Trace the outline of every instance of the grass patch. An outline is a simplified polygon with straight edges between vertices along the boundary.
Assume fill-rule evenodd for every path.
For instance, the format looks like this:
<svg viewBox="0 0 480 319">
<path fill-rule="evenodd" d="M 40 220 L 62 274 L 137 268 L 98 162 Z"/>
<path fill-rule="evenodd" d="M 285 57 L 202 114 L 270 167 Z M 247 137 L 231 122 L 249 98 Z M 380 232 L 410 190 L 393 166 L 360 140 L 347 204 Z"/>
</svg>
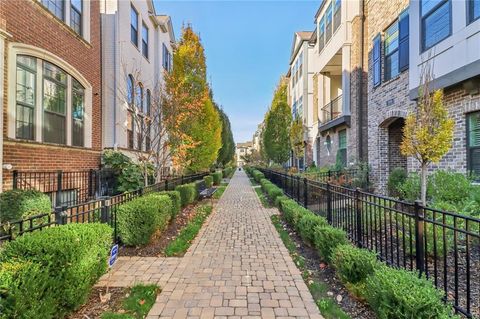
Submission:
<svg viewBox="0 0 480 319">
<path fill-rule="evenodd" d="M 215 193 L 214 192 L 213 197 L 214 199 L 218 199 L 222 196 L 226 189 L 226 186 L 222 186 L 222 185 L 218 187 L 217 188 L 217 189 Z"/>
<path fill-rule="evenodd" d="M 271 208 L 272 206 L 260 187 L 254 187 L 254 189 L 262 204 L 265 208 Z"/>
<path fill-rule="evenodd" d="M 107 312 L 102 314 L 101 317 L 103 319 L 141 319 L 145 318 L 150 310 L 154 304 L 156 299 L 157 293 L 159 293 L 160 289 L 157 285 L 148 285 L 138 284 L 131 288 L 128 297 L 125 298 L 122 303 L 122 313 L 117 313 Z"/>
<path fill-rule="evenodd" d="M 174 256 L 180 256 L 184 254 L 187 250 L 198 233 L 202 226 L 204 221 L 212 211 L 212 204 L 203 204 L 196 207 L 196 212 L 195 216 L 181 231 L 177 238 L 176 238 L 168 244 L 165 250 L 165 255 L 169 257 Z"/>
<path fill-rule="evenodd" d="M 308 287 L 322 315 L 327 319 L 350 319 L 351 317 L 345 313 L 331 297 L 327 295 L 328 287 L 325 283 L 319 281 L 312 277 L 305 265 L 305 258 L 299 254 L 296 244 L 290 236 L 289 232 L 284 228 L 281 222 L 281 217 L 277 215 L 273 215 L 271 218 L 272 222 L 279 234 L 283 242 L 290 254 L 294 262 L 302 273 L 302 276 Z"/>
</svg>

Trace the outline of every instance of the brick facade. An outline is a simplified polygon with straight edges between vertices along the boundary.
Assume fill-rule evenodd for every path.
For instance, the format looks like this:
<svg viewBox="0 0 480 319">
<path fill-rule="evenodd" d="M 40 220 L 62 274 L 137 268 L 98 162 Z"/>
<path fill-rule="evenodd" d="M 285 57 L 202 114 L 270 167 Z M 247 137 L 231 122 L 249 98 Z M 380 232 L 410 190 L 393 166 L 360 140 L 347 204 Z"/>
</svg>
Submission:
<svg viewBox="0 0 480 319">
<path fill-rule="evenodd" d="M 101 103 L 101 75 L 100 14 L 98 1 L 91 1 L 89 13 L 90 19 L 89 42 L 85 40 L 64 23 L 53 15 L 38 2 L 32 1 L 2 1 L 0 8 L 0 21 L 4 21 L 5 29 L 8 34 L 5 43 L 5 52 L 3 52 L 6 67 L 4 71 L 5 80 L 4 91 L 5 98 L 3 107 L 4 119 L 3 131 L 4 135 L 3 164 L 11 164 L 14 170 L 76 170 L 94 168 L 99 166 L 102 146 Z M 7 82 L 8 75 L 16 70 L 9 70 L 8 66 L 9 54 L 9 47 L 10 43 L 21 43 L 47 51 L 61 59 L 79 72 L 92 87 L 91 114 L 87 114 L 91 123 L 91 131 L 86 130 L 85 134 L 91 141 L 91 148 L 75 147 L 27 141 L 16 140 L 8 137 L 8 120 L 12 120 L 8 115 L 8 107 L 10 100 L 16 97 L 7 94 L 7 87 L 12 84 Z M 3 170 L 3 185 L 8 189 L 11 185 L 11 170 Z M 36 107 L 41 107 L 41 103 L 37 102 Z"/>
</svg>

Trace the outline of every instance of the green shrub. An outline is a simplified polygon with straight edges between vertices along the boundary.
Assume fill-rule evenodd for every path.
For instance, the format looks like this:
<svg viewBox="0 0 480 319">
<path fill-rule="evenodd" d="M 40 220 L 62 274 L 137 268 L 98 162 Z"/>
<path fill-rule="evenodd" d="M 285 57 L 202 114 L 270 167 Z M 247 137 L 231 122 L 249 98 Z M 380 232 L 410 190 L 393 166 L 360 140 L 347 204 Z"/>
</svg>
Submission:
<svg viewBox="0 0 480 319">
<path fill-rule="evenodd" d="M 281 210 L 282 210 L 282 206 L 281 206 L 283 201 L 289 199 L 289 197 L 285 195 L 280 195 L 282 196 L 277 196 L 274 201 L 274 203 L 275 207 L 276 207 Z"/>
<path fill-rule="evenodd" d="M 283 195 L 283 191 L 280 188 L 273 184 L 268 184 L 265 186 L 265 190 L 271 202 L 275 202 L 275 199 L 279 196 Z"/>
<path fill-rule="evenodd" d="M 235 169 L 236 168 L 231 167 L 227 167 L 225 168 L 224 168 L 222 172 L 223 178 L 230 178 L 232 175 Z"/>
<path fill-rule="evenodd" d="M 85 302 L 92 286 L 106 270 L 108 253 L 112 242 L 112 228 L 105 224 L 90 223 L 88 224 L 72 224 L 49 228 L 21 236 L 14 241 L 5 244 L 0 254 L 1 274 L 0 281 L 0 306 L 3 313 L 17 315 L 13 316 L 6 315 L 7 318 L 58 318 L 75 309 Z M 23 313 L 27 305 L 37 312 L 33 316 Z"/>
<path fill-rule="evenodd" d="M 203 181 L 204 179 L 205 185 L 207 188 L 211 188 L 213 185 L 213 176 L 211 175 L 207 175 L 209 176 L 204 176 Z"/>
<path fill-rule="evenodd" d="M 119 151 L 106 150 L 103 155 L 103 161 L 106 167 L 114 170 L 117 180 L 117 192 L 127 192 L 136 190 L 141 188 L 145 185 L 144 180 L 144 176 L 142 168 L 139 164 L 134 162 L 131 158 Z M 153 176 L 154 169 L 152 165 L 148 165 L 148 172 L 149 176 Z"/>
<path fill-rule="evenodd" d="M 117 211 L 117 224 L 118 234 L 122 242 L 127 245 L 132 246 L 144 245 L 148 243 L 152 237 L 156 232 L 161 231 L 166 227 L 171 217 L 172 207 L 172 201 L 169 196 L 152 193 L 147 195 L 136 198 L 124 204 L 120 205 Z"/>
<path fill-rule="evenodd" d="M 220 185 L 222 178 L 222 172 L 218 171 L 211 174 L 211 175 L 213 178 L 213 184 L 218 186 L 219 185 Z"/>
<path fill-rule="evenodd" d="M 390 268 L 386 266 L 382 266 L 377 269 L 372 276 L 369 276 L 366 281 L 366 286 L 365 295 L 368 302 L 380 319 L 403 319 L 416 318 L 420 319 L 441 318 L 451 318 L 451 308 L 442 302 L 443 293 L 435 288 L 432 282 L 423 278 L 419 278 L 417 274 L 409 271 Z"/>
<path fill-rule="evenodd" d="M 194 202 L 196 200 L 198 191 L 197 190 L 199 183 L 191 183 L 187 184 L 179 185 L 174 189 L 180 193 L 182 206 L 183 207 Z"/>
<path fill-rule="evenodd" d="M 286 221 L 292 226 L 296 228 L 298 223 L 298 222 L 304 214 L 306 214 L 310 213 L 310 211 L 301 206 L 293 200 L 292 199 L 289 199 L 282 201 L 281 208 L 282 206 L 282 211 L 284 214 Z"/>
<path fill-rule="evenodd" d="M 168 195 L 172 202 L 172 208 L 171 215 L 173 219 L 181 210 L 181 200 L 180 193 L 177 191 L 163 191 L 156 194 L 163 195 Z"/>
<path fill-rule="evenodd" d="M 314 230 L 314 244 L 320 254 L 325 260 L 325 261 L 330 262 L 332 257 L 332 253 L 337 246 L 343 244 L 347 244 L 348 242 L 346 233 L 343 230 L 335 228 L 331 226 L 317 226 Z"/>
<path fill-rule="evenodd" d="M 262 180 L 261 179 L 265 178 L 264 174 L 261 172 L 255 169 L 252 170 L 252 175 L 255 181 L 258 183 Z"/>
<path fill-rule="evenodd" d="M 310 243 L 314 243 L 315 237 L 315 228 L 318 226 L 327 226 L 328 224 L 326 219 L 313 213 L 314 212 L 304 213 L 298 222 L 297 229 L 302 239 Z"/>
<path fill-rule="evenodd" d="M 35 190 L 22 190 L 17 189 L 13 190 L 10 190 L 0 193 L 0 223 L 17 221 L 32 216 L 52 212 L 52 207 L 50 198 L 45 194 Z"/>
<path fill-rule="evenodd" d="M 438 202 L 446 202 L 454 204 L 462 203 L 463 201 L 467 200 L 472 190 L 471 182 L 464 174 L 451 171 L 440 170 L 436 170 L 434 174 L 430 178 L 431 183 L 430 194 L 433 201 Z"/>
<path fill-rule="evenodd" d="M 332 263 L 337 272 L 337 274 L 344 283 L 350 283 L 355 284 L 363 281 L 370 275 L 374 273 L 374 271 L 379 264 L 376 254 L 365 249 L 357 248 L 350 244 L 343 244 L 336 247 L 332 254 Z"/>
<path fill-rule="evenodd" d="M 420 197 L 421 182 L 419 174 L 415 173 L 410 173 L 404 182 L 400 187 L 399 189 L 400 197 L 401 198 L 408 201 L 413 202 L 419 199 Z"/>
<path fill-rule="evenodd" d="M 407 173 L 405 169 L 400 167 L 396 167 L 390 174 L 388 178 L 387 188 L 388 190 L 388 194 L 391 196 L 396 197 L 400 197 L 402 193 L 401 192 L 401 188 L 402 186 L 405 182 L 407 178 Z"/>
</svg>

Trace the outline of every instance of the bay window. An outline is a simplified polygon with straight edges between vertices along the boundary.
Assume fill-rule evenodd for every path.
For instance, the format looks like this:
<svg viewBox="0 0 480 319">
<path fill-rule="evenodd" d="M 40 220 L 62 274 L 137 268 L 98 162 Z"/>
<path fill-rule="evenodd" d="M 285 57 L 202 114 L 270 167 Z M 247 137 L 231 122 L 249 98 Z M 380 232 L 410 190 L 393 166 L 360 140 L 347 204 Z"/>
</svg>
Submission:
<svg viewBox="0 0 480 319">
<path fill-rule="evenodd" d="M 67 83 L 67 76 L 65 72 L 59 68 L 45 61 L 43 63 L 43 106 L 44 112 L 43 117 L 43 141 L 46 142 L 61 144 L 66 144 L 66 117 L 67 101 L 66 97 Z"/>
<path fill-rule="evenodd" d="M 172 70 L 172 57 L 170 52 L 166 46 L 164 45 L 166 44 L 162 44 L 162 50 L 163 48 L 162 55 L 162 64 L 165 70 L 169 72 Z"/>
<path fill-rule="evenodd" d="M 477 181 L 480 174 L 480 112 L 475 112 L 473 113 L 467 114 L 467 137 L 468 167 L 468 171 L 476 176 Z"/>
<path fill-rule="evenodd" d="M 326 18 L 326 37 L 325 42 L 328 42 L 330 39 L 332 35 L 332 3 L 330 3 L 326 10 L 326 14 L 325 12 Z"/>
<path fill-rule="evenodd" d="M 16 75 L 17 79 L 16 84 L 16 113 L 15 117 L 16 123 L 15 128 L 16 134 L 16 138 L 21 139 L 34 140 L 34 123 L 36 99 L 36 59 L 26 56 L 18 56 L 17 61 L 17 66 Z"/>
<path fill-rule="evenodd" d="M 72 141 L 72 145 L 77 146 L 84 146 L 84 115 L 85 111 L 84 100 L 84 88 L 79 82 L 72 78 Z"/>
<path fill-rule="evenodd" d="M 318 40 L 319 42 L 319 51 L 322 51 L 324 47 L 325 43 L 325 18 L 323 15 L 319 23 L 319 33 L 318 31 L 319 36 Z"/>
<path fill-rule="evenodd" d="M 452 27 L 451 24 L 452 20 L 451 11 L 451 0 L 421 0 L 421 27 L 422 49 L 426 50 L 432 47 L 446 38 L 450 36 Z"/>
<path fill-rule="evenodd" d="M 334 14 L 333 21 L 334 19 L 333 26 L 333 32 L 335 32 L 337 30 L 341 23 L 341 0 L 334 0 Z"/>
<path fill-rule="evenodd" d="M 468 15 L 468 23 L 471 23 L 475 21 L 479 18 L 480 18 L 480 0 L 467 0 L 467 4 L 468 8 L 467 7 Z"/>
</svg>

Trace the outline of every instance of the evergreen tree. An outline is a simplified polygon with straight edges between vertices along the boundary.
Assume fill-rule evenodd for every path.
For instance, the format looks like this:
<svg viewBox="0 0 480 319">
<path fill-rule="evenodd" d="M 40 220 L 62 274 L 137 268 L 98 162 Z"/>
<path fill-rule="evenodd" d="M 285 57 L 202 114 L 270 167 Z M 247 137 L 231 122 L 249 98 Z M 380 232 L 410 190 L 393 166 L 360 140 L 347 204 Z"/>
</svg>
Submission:
<svg viewBox="0 0 480 319">
<path fill-rule="evenodd" d="M 227 165 L 231 160 L 232 162 L 235 152 L 235 147 L 234 143 L 233 134 L 231 130 L 231 125 L 228 117 L 223 110 L 219 109 L 218 108 L 222 122 L 222 135 L 221 133 L 222 146 L 219 152 L 217 162 L 223 166 Z"/>
</svg>

